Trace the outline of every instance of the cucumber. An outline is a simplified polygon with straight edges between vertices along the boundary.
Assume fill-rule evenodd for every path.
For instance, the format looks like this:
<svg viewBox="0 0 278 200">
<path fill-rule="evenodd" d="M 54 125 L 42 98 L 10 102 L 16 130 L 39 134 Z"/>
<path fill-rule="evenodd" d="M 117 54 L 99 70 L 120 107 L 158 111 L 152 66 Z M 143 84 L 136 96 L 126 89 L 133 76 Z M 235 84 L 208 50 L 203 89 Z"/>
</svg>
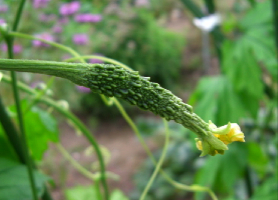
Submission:
<svg viewBox="0 0 278 200">
<path fill-rule="evenodd" d="M 118 98 L 123 99 L 133 105 L 135 105 L 144 110 L 148 110 L 168 120 L 173 120 L 198 134 L 201 134 L 207 131 L 209 131 L 208 126 L 203 120 L 194 113 L 191 106 L 182 102 L 182 100 L 176 96 L 170 91 L 161 87 L 158 83 L 151 82 L 149 77 L 144 77 L 139 75 L 139 72 L 135 71 L 130 71 L 119 66 L 108 64 L 98 64 L 88 70 L 85 76 L 88 82 L 84 85 L 90 88 L 94 92 L 110 97 L 114 96 Z"/>
</svg>

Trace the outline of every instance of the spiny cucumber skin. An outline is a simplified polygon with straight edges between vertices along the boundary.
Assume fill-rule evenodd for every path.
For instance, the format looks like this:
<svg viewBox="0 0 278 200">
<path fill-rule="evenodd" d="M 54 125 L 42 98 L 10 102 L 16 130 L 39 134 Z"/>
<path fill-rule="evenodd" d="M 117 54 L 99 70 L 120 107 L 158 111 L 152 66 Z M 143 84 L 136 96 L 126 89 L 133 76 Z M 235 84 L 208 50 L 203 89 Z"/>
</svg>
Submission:
<svg viewBox="0 0 278 200">
<path fill-rule="evenodd" d="M 86 76 L 87 82 L 86 86 L 90 88 L 94 92 L 102 94 L 111 97 L 115 96 L 115 97 L 123 99 L 127 101 L 131 104 L 139 107 L 144 110 L 148 110 L 168 120 L 173 120 L 198 134 L 201 135 L 209 131 L 207 124 L 193 112 L 192 107 L 182 102 L 182 100 L 174 95 L 170 91 L 163 88 L 157 83 L 150 82 L 148 77 L 142 77 L 135 71 L 130 71 L 118 66 L 106 64 L 99 64 L 101 65 L 96 65 L 92 68 L 88 69 Z"/>
</svg>

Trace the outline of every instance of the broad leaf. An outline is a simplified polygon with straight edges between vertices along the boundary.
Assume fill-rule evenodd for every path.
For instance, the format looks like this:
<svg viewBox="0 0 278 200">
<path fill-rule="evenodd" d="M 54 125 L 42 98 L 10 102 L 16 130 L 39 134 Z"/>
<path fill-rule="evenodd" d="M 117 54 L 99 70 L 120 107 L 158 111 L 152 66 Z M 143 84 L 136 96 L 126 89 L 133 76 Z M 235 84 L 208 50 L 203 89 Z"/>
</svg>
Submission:
<svg viewBox="0 0 278 200">
<path fill-rule="evenodd" d="M 4 158 L 12 160 L 17 161 L 18 159 L 13 149 L 13 148 L 7 139 L 2 130 L 1 123 L 0 126 L 0 158 Z"/>
<path fill-rule="evenodd" d="M 278 194 L 278 189 L 277 191 L 278 185 L 278 181 L 277 183 L 278 178 L 277 173 L 275 175 L 270 177 L 260 186 L 256 189 L 254 194 L 250 200 L 263 200 L 261 199 L 268 200 L 277 200 Z"/>
<path fill-rule="evenodd" d="M 225 72 L 230 79 L 234 85 L 236 90 L 246 92 L 252 96 L 258 98 L 262 96 L 263 91 L 263 87 L 260 67 L 254 57 L 251 45 L 254 41 L 248 40 L 245 38 L 241 38 L 240 40 L 234 41 L 227 41 L 224 45 L 224 60 L 223 65 Z"/>
<path fill-rule="evenodd" d="M 245 114 L 244 108 L 237 93 L 234 90 L 232 85 L 228 79 L 224 76 L 220 76 L 216 77 L 208 77 L 201 79 L 198 85 L 196 90 L 191 97 L 188 103 L 194 105 L 194 112 L 201 116 L 205 121 L 212 120 L 215 124 L 219 125 L 223 125 L 229 122 L 238 122 L 240 118 L 244 116 Z"/>
<path fill-rule="evenodd" d="M 58 131 L 57 122 L 54 117 L 53 117 L 47 112 L 35 106 L 25 113 L 24 114 L 25 130 L 27 135 L 28 145 L 32 153 L 33 158 L 37 160 L 41 160 L 45 151 L 48 149 L 48 142 L 52 141 L 53 142 L 58 142 Z M 26 101 L 22 101 L 22 110 L 25 111 L 25 110 L 28 106 L 28 102 Z M 9 109 L 13 112 L 15 111 L 15 110 L 14 106 Z"/>
<path fill-rule="evenodd" d="M 245 16 L 244 18 L 240 20 L 240 25 L 245 28 L 248 28 L 260 25 L 261 24 L 268 22 L 270 22 L 272 18 L 272 14 L 271 1 L 266 1 L 262 2 L 257 2 L 255 7 L 251 9 L 250 10 Z"/>
<path fill-rule="evenodd" d="M 200 170 L 197 175 L 196 181 L 195 183 L 199 185 L 206 186 L 210 188 L 214 191 L 225 192 L 223 191 L 229 192 L 225 194 L 227 195 L 233 193 L 233 188 L 235 184 L 237 179 L 243 175 L 244 170 L 247 165 L 247 158 L 248 154 L 246 146 L 243 144 L 238 143 L 234 143 L 229 146 L 229 150 L 224 155 L 220 155 L 213 157 L 209 157 L 202 168 Z M 196 193 L 195 195 L 197 200 L 204 199 L 205 195 L 204 193 Z"/>
<path fill-rule="evenodd" d="M 32 199 L 32 193 L 26 166 L 10 160 L 4 158 L 0 158 L 0 200 L 28 200 Z M 37 171 L 34 171 L 34 175 L 35 179 L 36 187 L 39 197 L 43 194 L 44 188 L 44 183 L 50 179 L 46 176 L 42 174 Z"/>
<path fill-rule="evenodd" d="M 263 93 L 262 72 L 257 60 L 255 58 L 252 43 L 255 41 L 249 40 L 247 38 L 243 38 L 235 42 L 227 41 L 224 45 L 224 59 L 223 64 L 224 70 L 234 86 L 235 90 L 240 93 L 241 101 L 245 105 L 246 109 L 250 112 L 253 118 L 256 118 L 257 113 L 259 106 L 259 101 L 262 97 Z"/>
<path fill-rule="evenodd" d="M 259 176 L 260 175 L 262 177 L 264 176 L 267 169 L 267 166 L 269 162 L 267 155 L 264 153 L 262 149 L 258 143 L 247 143 L 248 151 L 248 161 L 250 165 L 251 165 L 253 169 L 255 169 Z"/>
</svg>

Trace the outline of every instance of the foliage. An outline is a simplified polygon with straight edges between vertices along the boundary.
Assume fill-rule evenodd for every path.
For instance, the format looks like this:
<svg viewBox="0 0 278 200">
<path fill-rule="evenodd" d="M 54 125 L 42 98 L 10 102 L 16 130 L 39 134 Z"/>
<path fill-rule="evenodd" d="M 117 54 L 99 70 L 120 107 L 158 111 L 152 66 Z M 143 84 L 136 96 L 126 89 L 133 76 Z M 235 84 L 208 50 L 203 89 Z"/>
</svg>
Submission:
<svg viewBox="0 0 278 200">
<path fill-rule="evenodd" d="M 193 137 L 180 125 L 173 123 L 169 123 L 169 129 L 171 133 L 171 140 L 164 163 L 162 168 L 172 179 L 189 185 L 193 182 L 196 171 L 196 167 L 203 162 L 203 159 L 198 159 L 199 153 L 195 147 L 195 142 Z M 163 200 L 172 199 L 178 199 L 186 196 L 188 193 L 184 191 L 173 188 L 173 186 L 169 185 L 163 176 L 159 176 L 150 190 L 148 194 L 148 200 L 152 200 L 159 199 Z M 154 137 L 159 145 L 160 138 L 164 133 L 162 123 L 158 121 L 153 119 L 139 118 L 137 121 L 138 127 L 142 133 L 147 137 Z M 147 159 L 141 167 L 139 172 L 135 174 L 134 181 L 136 188 L 131 195 L 131 199 L 137 200 L 146 183 L 145 177 L 150 175 L 154 169 L 154 166 L 150 159 Z M 155 158 L 157 159 L 161 152 L 159 148 L 154 154 Z"/>
<path fill-rule="evenodd" d="M 275 36 L 271 12 L 265 12 L 272 9 L 270 1 L 257 2 L 250 0 L 248 10 L 243 6 L 237 13 L 229 14 L 230 19 L 224 22 L 222 31 L 226 34 L 224 40 L 217 38 L 218 27 L 212 33 L 216 46 L 221 43 L 220 56 L 221 73 L 215 76 L 202 78 L 188 101 L 195 106 L 194 111 L 206 121 L 211 120 L 218 125 L 222 125 L 229 121 L 240 123 L 246 135 L 246 144 L 232 144 L 225 155 L 199 159 L 193 136 L 181 126 L 176 124 L 169 124 L 172 133 L 170 146 L 162 170 L 173 180 L 198 187 L 205 186 L 216 191 L 219 197 L 226 200 L 243 199 L 257 200 L 261 199 L 274 200 L 277 196 L 277 139 L 275 135 L 277 131 L 277 71 L 278 65 L 273 41 Z M 17 57 L 51 60 L 62 60 L 69 56 L 60 51 L 73 47 L 83 54 L 93 54 L 100 53 L 120 61 L 148 76 L 152 76 L 152 81 L 156 81 L 169 88 L 179 77 L 183 47 L 186 40 L 180 35 L 174 34 L 159 24 L 157 17 L 163 15 L 166 9 L 165 5 L 173 5 L 171 0 L 158 1 L 152 0 L 149 8 L 133 8 L 129 2 L 123 3 L 116 1 L 118 11 L 109 11 L 109 2 L 93 0 L 95 7 L 91 7 L 91 1 L 84 1 L 77 14 L 87 13 L 102 14 L 103 20 L 93 24 L 77 22 L 72 15 L 66 17 L 69 22 L 62 22 L 66 18 L 53 8 L 72 1 L 51 1 L 48 7 L 34 9 L 31 4 L 27 4 L 26 21 L 20 31 L 36 35 L 47 32 L 52 34 L 54 39 L 68 46 L 55 51 L 54 46 L 41 45 L 36 47 L 34 42 L 22 42 L 25 51 L 15 48 L 22 41 L 15 40 L 14 52 Z M 68 109 L 45 95 L 46 90 L 38 91 L 20 83 L 20 88 L 29 94 L 29 98 L 20 102 L 24 117 L 28 148 L 26 152 L 31 152 L 30 163 L 26 157 L 23 163 L 19 163 L 19 156 L 7 136 L 11 133 L 0 131 L 0 199 L 32 199 L 31 189 L 37 192 L 40 197 L 47 192 L 45 185 L 51 179 L 34 168 L 37 160 L 41 162 L 50 142 L 59 143 L 57 122 L 51 113 L 53 108 L 62 113 L 78 132 L 82 132 L 95 149 L 98 159 L 95 163 L 100 165 L 100 172 L 92 173 L 80 165 L 66 152 L 62 154 L 76 169 L 95 183 L 88 186 L 75 186 L 64 190 L 65 196 L 68 200 L 98 198 L 101 194 L 109 195 L 105 180 L 112 175 L 105 171 L 101 149 L 90 132 Z M 146 199 L 175 199 L 193 196 L 169 183 L 160 175 L 151 187 Z M 147 184 L 146 178 L 158 169 L 149 152 L 150 157 L 135 176 L 136 188 L 130 197 L 137 200 Z M 160 146 L 161 136 L 164 132 L 162 124 L 154 120 L 144 120 L 138 122 L 139 129 L 147 136 L 153 136 Z M 89 102 L 91 108 L 98 107 L 92 112 L 107 115 L 101 107 L 98 99 L 92 101 L 89 94 L 83 100 L 81 104 L 87 106 L 85 102 Z M 21 123 L 18 124 L 16 118 L 21 116 L 16 110 L 15 106 L 9 106 L 9 116 L 19 128 L 21 134 L 19 138 L 24 138 Z M 121 113 L 141 140 L 136 126 L 118 103 L 114 101 Z M 111 192 L 111 200 L 126 200 L 128 199 L 119 189 Z M 191 12 L 203 15 L 202 9 L 198 8 L 192 0 L 186 3 Z M 69 84 L 65 82 L 56 86 L 58 98 L 62 97 Z M 193 195 L 196 200 L 207 199 L 207 193 L 197 192 Z M 209 13 L 215 9 L 214 1 L 205 0 Z M 7 13 L 0 14 L 8 22 L 13 22 L 14 16 Z M 28 179 L 32 180 L 26 170 L 33 171 L 36 185 L 32 186 Z M 63 28 L 62 33 L 54 32 L 53 22 Z M 9 44 L 13 41 L 1 36 L 0 40 Z M 76 35 L 82 35 L 84 41 L 75 41 Z M 157 149 L 154 158 L 158 160 L 161 150 Z M 42 102 L 51 107 L 41 107 L 37 102 Z M 7 47 L 1 45 L 2 50 L 7 52 Z M 17 13 L 14 7 L 9 12 Z M 46 16 L 39 15 L 42 10 Z M 110 109 L 106 112 L 112 116 Z M 0 73 L 0 81 L 4 74 Z M 13 1 L 6 1 L 12 5 Z M 48 15 L 49 19 L 42 19 Z M 19 102 L 18 96 L 14 99 Z M 23 139 L 20 144 L 25 144 Z M 73 90 L 73 84 L 69 88 Z"/>
<path fill-rule="evenodd" d="M 32 192 L 31 194 L 30 184 L 27 173 L 27 169 L 26 166 L 19 163 L 13 160 L 8 159 L 0 157 L 0 162 L 0 199 L 3 200 L 18 200 L 16 199 L 28 200 L 32 198 Z M 36 189 L 38 190 L 38 196 L 42 196 L 44 189 L 44 183 L 50 179 L 45 175 L 37 171 L 34 172 L 34 173 L 36 185 Z M 1 181 L 4 180 L 6 181 Z"/>
<path fill-rule="evenodd" d="M 85 200 L 93 198 L 97 196 L 97 192 L 95 187 L 93 186 L 95 185 L 92 185 L 88 186 L 75 186 L 74 188 L 70 188 L 65 191 L 65 195 L 67 200 Z M 114 190 L 111 194 L 111 200 L 128 200 L 128 198 L 119 190 Z"/>
<path fill-rule="evenodd" d="M 224 30 L 227 35 L 222 45 L 222 49 L 223 60 L 221 64 L 222 72 L 220 75 L 209 77 L 204 77 L 200 79 L 195 91 L 190 95 L 189 104 L 194 105 L 194 111 L 204 119 L 213 121 L 218 125 L 222 125 L 229 121 L 240 122 L 246 135 L 246 144 L 235 144 L 230 146 L 226 154 L 222 156 L 209 157 L 195 169 L 197 174 L 195 178 L 191 181 L 199 185 L 207 186 L 218 192 L 219 198 L 227 200 L 240 199 L 275 199 L 276 191 L 274 192 L 276 184 L 269 186 L 275 178 L 267 178 L 270 176 L 275 176 L 275 157 L 277 154 L 277 141 L 273 139 L 277 133 L 277 102 L 274 106 L 273 101 L 277 101 L 277 86 L 277 70 L 278 66 L 274 43 L 274 33 L 271 12 L 266 12 L 266 10 L 271 10 L 271 1 L 264 1 L 264 2 L 253 4 L 246 13 L 234 14 L 229 16 L 230 21 L 224 21 Z M 165 193 L 162 197 L 153 191 L 163 186 L 158 180 L 153 187 L 150 199 L 165 199 L 169 198 L 174 199 L 172 195 L 178 193 L 172 188 L 164 188 Z M 142 187 L 141 173 L 150 173 L 153 167 L 145 164 L 135 177 L 135 182 L 138 188 Z M 186 176 L 190 177 L 185 170 L 181 173 L 175 171 L 174 169 L 183 167 L 185 165 L 177 162 L 174 168 L 170 167 L 166 170 L 175 177 L 181 177 Z M 148 132 L 154 131 L 155 127 L 152 122 L 141 120 L 138 125 Z M 182 161 L 183 156 L 177 152 L 172 154 L 169 152 L 168 156 Z M 197 200 L 206 199 L 205 193 L 195 193 L 194 197 Z M 172 138 L 171 144 L 178 147 L 182 138 Z M 180 130 L 174 130 L 175 134 L 180 131 L 180 134 L 187 134 Z M 251 189 L 254 193 L 247 188 L 249 183 Z M 185 193 L 180 195 L 185 197 Z M 147 163 L 151 164 L 148 159 Z M 271 193 L 273 188 L 273 196 Z"/>
<path fill-rule="evenodd" d="M 24 100 L 21 102 L 22 108 L 25 112 L 25 118 L 26 122 L 25 124 L 27 135 L 28 145 L 32 154 L 33 158 L 36 160 L 42 160 L 44 153 L 48 148 L 48 143 L 51 142 L 58 142 L 59 140 L 58 135 L 58 131 L 57 122 L 54 118 L 54 117 L 44 110 L 43 110 L 36 106 L 31 106 L 31 109 L 30 107 L 30 103 L 27 102 L 29 101 Z M 16 113 L 15 106 L 10 107 L 10 111 L 15 117 Z"/>
<path fill-rule="evenodd" d="M 112 40 L 104 46 L 100 51 L 109 57 L 119 60 L 136 70 L 140 71 L 142 75 L 151 77 L 152 81 L 160 83 L 164 87 L 170 88 L 179 76 L 179 70 L 181 66 L 182 55 L 184 44 L 185 44 L 183 36 L 173 33 L 158 25 L 155 19 L 150 12 L 143 9 L 140 9 L 133 13 L 128 13 L 132 17 L 120 19 L 125 25 L 126 30 L 121 36 L 116 43 Z M 117 34 L 117 31 L 111 31 Z"/>
</svg>

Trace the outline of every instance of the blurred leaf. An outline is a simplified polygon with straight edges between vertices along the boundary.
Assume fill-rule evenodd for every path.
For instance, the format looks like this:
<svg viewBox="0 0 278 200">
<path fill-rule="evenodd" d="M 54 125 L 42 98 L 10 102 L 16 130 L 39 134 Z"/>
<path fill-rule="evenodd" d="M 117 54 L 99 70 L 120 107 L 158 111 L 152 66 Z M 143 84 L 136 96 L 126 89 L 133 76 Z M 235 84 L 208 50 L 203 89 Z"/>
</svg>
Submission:
<svg viewBox="0 0 278 200">
<path fill-rule="evenodd" d="M 236 143 L 229 145 L 229 150 L 223 155 L 218 155 L 214 157 L 209 157 L 202 168 L 198 172 L 195 183 L 202 186 L 206 186 L 210 188 L 214 191 L 219 191 L 227 195 L 233 192 L 233 188 L 235 183 L 236 183 L 237 179 L 241 177 L 245 168 L 247 164 L 248 153 L 245 144 Z M 204 199 L 205 195 L 204 193 L 195 193 L 196 200 Z"/>
<path fill-rule="evenodd" d="M 269 0 L 262 2 L 257 2 L 255 7 L 254 7 L 246 14 L 244 18 L 240 20 L 240 25 L 243 27 L 248 28 L 252 26 L 254 26 L 265 23 L 266 22 L 270 22 L 272 18 L 271 5 L 271 1 Z"/>
<path fill-rule="evenodd" d="M 128 199 L 124 194 L 122 191 L 118 190 L 114 190 L 111 195 L 111 200 L 128 200 Z"/>
<path fill-rule="evenodd" d="M 261 98 L 263 91 L 263 85 L 261 79 L 261 71 L 259 66 L 254 57 L 251 46 L 254 41 L 250 40 L 244 37 L 236 41 L 227 41 L 224 45 L 224 56 L 225 54 L 223 65 L 225 72 L 230 79 L 234 85 L 236 90 L 246 92 L 253 96 L 257 98 Z"/>
<path fill-rule="evenodd" d="M 277 191 L 278 185 L 277 179 L 278 181 L 277 172 L 275 175 L 270 177 L 260 186 L 256 189 L 254 194 L 250 200 L 277 200 L 278 194 L 278 189 Z"/>
<path fill-rule="evenodd" d="M 54 142 L 58 142 L 58 129 L 57 122 L 54 117 L 53 117 L 47 112 L 35 106 L 25 113 L 24 114 L 25 129 L 26 133 L 29 147 L 32 153 L 33 158 L 37 160 L 41 160 L 45 151 L 48 149 L 48 142 L 50 141 Z M 24 100 L 24 101 L 21 102 L 23 111 L 28 107 L 28 102 Z M 15 112 L 15 107 L 13 106 L 9 109 L 13 112 Z"/>
<path fill-rule="evenodd" d="M 265 174 L 268 162 L 268 158 L 267 157 L 258 143 L 247 143 L 248 149 L 248 161 L 250 165 L 254 168 L 261 177 Z"/>
<path fill-rule="evenodd" d="M 269 24 L 269 25 L 257 27 L 249 30 L 247 31 L 245 37 L 244 35 L 244 39 L 247 41 L 250 48 L 254 54 L 254 59 L 256 59 L 257 63 L 258 63 L 262 64 L 271 75 L 273 79 L 277 81 L 278 65 L 274 40 L 273 28 L 272 24 Z"/>
<path fill-rule="evenodd" d="M 251 113 L 253 118 L 256 118 L 259 105 L 259 101 L 262 97 L 263 93 L 262 72 L 259 65 L 257 60 L 255 58 L 253 49 L 254 45 L 254 41 L 250 40 L 246 37 L 244 37 L 236 41 L 226 41 L 224 44 L 224 58 L 223 65 L 225 72 L 231 81 L 234 86 L 235 90 L 240 93 L 241 101 L 244 105 L 247 110 Z"/>
<path fill-rule="evenodd" d="M 67 200 L 81 200 L 96 199 L 97 194 L 96 189 L 94 186 L 90 185 L 91 186 L 78 186 L 71 188 L 65 190 L 65 195 Z"/>
<path fill-rule="evenodd" d="M 0 158 L 0 200 L 28 200 L 32 199 L 32 194 L 28 176 L 26 166 L 4 158 Z M 38 195 L 41 196 L 43 193 L 44 187 L 44 183 L 50 179 L 46 176 L 36 171 L 34 171 L 34 175 L 35 179 L 36 187 L 38 191 Z M 1 180 L 6 180 L 4 181 Z"/>
<path fill-rule="evenodd" d="M 230 121 L 231 122 L 238 122 L 239 119 L 244 116 L 245 111 L 243 106 L 240 101 L 238 94 L 234 91 L 233 87 L 229 80 L 224 76 L 219 76 L 217 77 L 206 77 L 201 79 L 198 85 L 196 90 L 190 98 L 189 103 L 190 104 L 195 106 L 195 112 L 202 117 L 205 121 L 212 120 L 215 124 L 219 125 L 223 125 Z"/>
<path fill-rule="evenodd" d="M 262 71 L 266 69 L 271 75 L 274 80 L 277 80 L 277 71 L 278 65 L 275 50 L 274 38 L 271 11 L 271 4 L 269 0 L 264 2 L 257 2 L 255 7 L 250 10 L 240 22 L 240 26 L 243 27 L 244 32 L 243 32 L 242 36 L 232 41 L 226 41 L 223 46 L 223 53 L 224 57 L 223 66 L 225 72 L 234 85 L 236 90 L 240 93 L 241 100 L 247 109 L 251 113 L 253 118 L 256 118 L 259 105 L 259 101 L 262 97 L 264 92 L 263 76 Z"/>
<path fill-rule="evenodd" d="M 1 128 L 0 130 L 0 158 L 4 158 L 17 161 L 18 159 L 12 147 L 6 138 L 2 132 L 1 134 Z"/>
</svg>

